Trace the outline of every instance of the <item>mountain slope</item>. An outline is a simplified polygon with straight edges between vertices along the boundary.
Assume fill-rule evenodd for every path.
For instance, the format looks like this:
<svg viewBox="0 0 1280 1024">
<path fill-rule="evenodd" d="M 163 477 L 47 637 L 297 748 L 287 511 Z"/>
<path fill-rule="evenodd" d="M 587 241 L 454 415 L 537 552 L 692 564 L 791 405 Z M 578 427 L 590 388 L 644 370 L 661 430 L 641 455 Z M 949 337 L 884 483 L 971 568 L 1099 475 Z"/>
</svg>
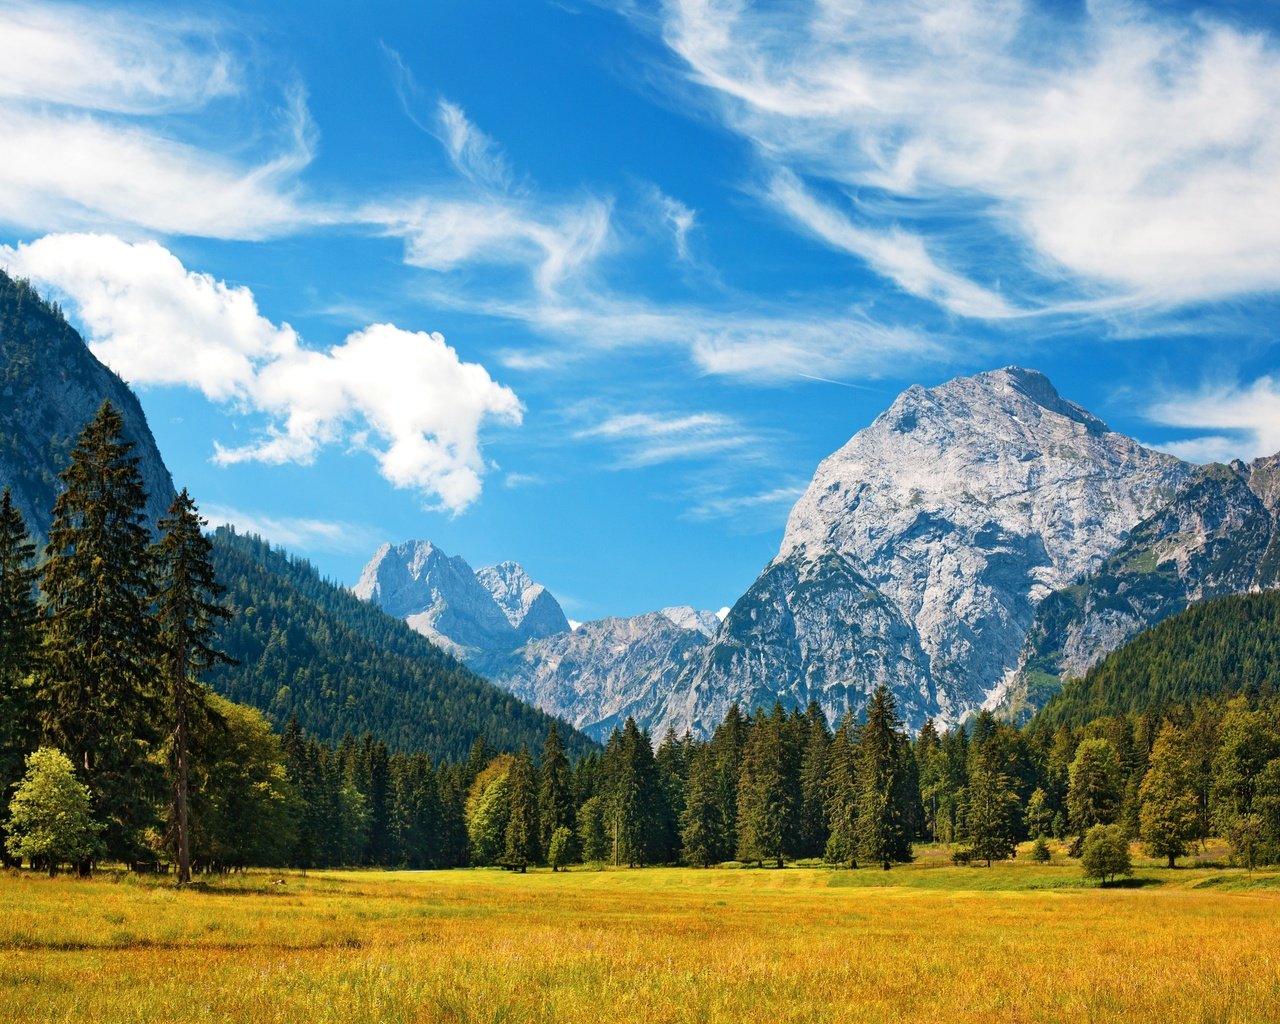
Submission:
<svg viewBox="0 0 1280 1024">
<path fill-rule="evenodd" d="M 126 438 L 135 444 L 134 452 L 149 497 L 147 513 L 152 525 L 163 515 L 173 497 L 174 488 L 137 399 L 122 380 L 96 359 L 56 306 L 43 300 L 25 281 L 12 279 L 0 269 L 0 487 L 8 486 L 31 531 L 41 539 L 46 538 L 55 499 L 62 488 L 58 476 L 66 465 L 77 436 L 106 399 L 121 412 Z"/>
<path fill-rule="evenodd" d="M 716 640 L 678 684 L 661 715 L 662 725 L 706 729 L 732 699 L 750 704 L 775 693 L 801 706 L 812 698 L 831 709 L 859 705 L 881 681 L 894 690 L 910 724 L 918 726 L 930 715 L 952 723 L 996 693 L 1013 670 L 1039 601 L 1102 565 L 1141 520 L 1165 505 L 1189 475 L 1192 467 L 1109 430 L 1102 421 L 1061 397 L 1042 374 L 1011 366 L 927 389 L 915 386 L 902 393 L 888 410 L 820 465 L 808 490 L 792 510 L 779 554 L 730 614 Z"/>
<path fill-rule="evenodd" d="M 1243 691 L 1274 692 L 1280 680 L 1280 590 L 1205 600 L 1169 618 L 1115 650 L 1080 679 L 1069 682 L 1036 716 L 1035 722 L 1054 729 L 1058 724 L 1078 727 L 1103 715 L 1138 713 L 1204 697 Z"/>
<path fill-rule="evenodd" d="M 319 577 L 307 563 L 292 558 L 258 538 L 240 536 L 224 526 L 214 534 L 214 565 L 235 616 L 220 631 L 222 647 L 241 664 L 216 669 L 209 683 L 226 697 L 261 708 L 278 728 L 295 714 L 303 728 L 324 740 L 339 741 L 345 733 L 371 732 L 396 749 L 428 752 L 434 759 L 464 757 L 481 732 L 500 750 L 539 749 L 553 719 L 485 681 L 402 622 Z M 589 739 L 560 726 L 572 756 L 593 749 Z"/>
<path fill-rule="evenodd" d="M 1143 631 L 1199 601 L 1276 586 L 1280 579 L 1280 535 L 1276 515 L 1280 502 L 1274 487 L 1279 459 L 1274 456 L 1251 463 L 1215 464 L 1198 468 L 1171 503 L 1138 525 L 1124 544 L 1094 575 L 1049 596 L 1040 607 L 1025 642 L 1018 673 L 1001 707 L 1010 718 L 1024 720 L 1062 687 L 1064 680 L 1081 676 L 1103 657 Z"/>
</svg>

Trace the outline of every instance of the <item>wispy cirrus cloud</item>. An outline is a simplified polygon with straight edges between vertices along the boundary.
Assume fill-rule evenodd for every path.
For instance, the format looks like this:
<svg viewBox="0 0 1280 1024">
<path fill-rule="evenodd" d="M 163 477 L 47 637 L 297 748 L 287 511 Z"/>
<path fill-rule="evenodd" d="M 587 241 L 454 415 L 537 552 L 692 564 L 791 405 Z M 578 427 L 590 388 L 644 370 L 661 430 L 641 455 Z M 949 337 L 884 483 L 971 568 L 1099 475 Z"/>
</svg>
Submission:
<svg viewBox="0 0 1280 1024">
<path fill-rule="evenodd" d="M 707 457 L 732 451 L 741 451 L 759 440 L 735 418 L 719 413 L 663 414 L 648 412 L 632 412 L 611 415 L 576 431 L 573 435 L 580 440 L 600 440 L 610 443 L 619 453 L 617 468 L 635 469 L 673 461 Z"/>
<path fill-rule="evenodd" d="M 1047 282 L 1066 280 L 1083 296 L 1121 295 L 1137 303 L 1188 303 L 1280 287 L 1280 82 L 1280 49 L 1273 38 L 1220 21 L 1207 11 L 1192 19 L 1166 16 L 1159 7 L 1102 0 L 1073 13 L 1017 0 L 980 3 L 924 0 L 878 5 L 832 1 L 757 6 L 734 0 L 673 0 L 658 19 L 660 35 L 724 124 L 752 142 L 772 177 L 766 192 L 799 227 L 852 254 L 907 290 L 967 317 L 1005 316 L 1002 300 L 974 279 L 994 247 L 1017 254 L 1022 280 L 1011 283 L 1034 305 Z M 984 233 L 976 244 L 940 235 L 936 219 L 956 209 L 975 216 Z M 852 232 L 831 207 L 808 194 L 818 187 L 877 226 Z M 901 199 L 888 213 L 867 196 Z"/>
<path fill-rule="evenodd" d="M 1268 374 L 1248 384 L 1233 383 L 1209 385 L 1197 390 L 1165 395 L 1147 409 L 1148 418 L 1163 425 L 1204 432 L 1187 439 L 1158 443 L 1156 447 L 1194 462 L 1227 461 L 1238 457 L 1247 460 L 1280 452 L 1280 381 Z"/>
<path fill-rule="evenodd" d="M 273 543 L 297 550 L 349 553 L 363 553 L 369 551 L 379 540 L 378 532 L 369 526 L 344 521 L 272 515 L 214 503 L 203 506 L 200 511 L 211 527 L 230 525 L 240 533 L 255 534 L 268 539 Z"/>
</svg>

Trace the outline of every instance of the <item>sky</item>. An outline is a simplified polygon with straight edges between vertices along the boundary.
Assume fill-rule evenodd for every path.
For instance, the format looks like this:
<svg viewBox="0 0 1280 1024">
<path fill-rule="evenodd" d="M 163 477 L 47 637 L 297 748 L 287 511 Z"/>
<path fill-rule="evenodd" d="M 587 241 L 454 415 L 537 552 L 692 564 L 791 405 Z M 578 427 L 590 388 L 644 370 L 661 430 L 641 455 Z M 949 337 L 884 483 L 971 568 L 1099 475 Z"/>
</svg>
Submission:
<svg viewBox="0 0 1280 1024">
<path fill-rule="evenodd" d="M 777 550 L 789 510 L 819 463 L 909 387 L 1012 364 L 1033 367 L 1112 427 L 1194 462 L 1255 457 L 1280 451 L 1280 10 L 1266 2 L 936 0 L 791 2 L 578 0 L 93 4 L 6 2 L 0 9 L 0 264 L 58 300 L 96 354 L 136 388 L 167 465 L 210 520 L 260 533 L 349 585 L 379 543 L 426 538 L 477 567 L 512 558 L 550 588 L 574 620 L 688 604 L 712 610 L 734 603 Z"/>
</svg>

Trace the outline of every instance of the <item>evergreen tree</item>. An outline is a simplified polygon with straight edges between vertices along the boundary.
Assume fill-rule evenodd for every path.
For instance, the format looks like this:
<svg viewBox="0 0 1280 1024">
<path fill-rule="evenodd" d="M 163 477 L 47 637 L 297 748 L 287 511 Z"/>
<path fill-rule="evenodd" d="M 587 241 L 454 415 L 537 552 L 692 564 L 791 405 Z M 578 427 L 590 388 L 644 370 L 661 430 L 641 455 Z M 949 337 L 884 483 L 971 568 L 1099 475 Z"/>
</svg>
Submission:
<svg viewBox="0 0 1280 1024">
<path fill-rule="evenodd" d="M 965 823 L 967 836 L 975 857 L 985 860 L 989 868 L 993 859 L 1003 860 L 1010 857 L 1016 848 L 1015 823 L 1018 802 L 1008 777 L 990 762 L 999 760 L 989 751 L 979 755 L 971 772 L 966 797 Z"/>
<path fill-rule="evenodd" d="M 65 487 L 55 503 L 42 585 L 48 614 L 47 655 L 41 696 L 47 735 L 73 759 L 92 795 L 94 817 L 103 823 L 106 852 L 129 861 L 140 853 L 139 831 L 153 821 L 161 777 L 148 755 L 163 722 L 162 692 L 157 683 L 155 630 L 149 612 L 150 593 L 148 531 L 144 516 L 146 496 L 131 444 L 123 439 L 123 423 L 117 411 L 106 402 L 78 438 L 62 480 Z"/>
<path fill-rule="evenodd" d="M 156 583 L 155 612 L 158 630 L 158 648 L 162 678 L 167 682 L 172 741 L 170 758 L 173 775 L 172 821 L 176 831 L 179 886 L 190 883 L 190 830 L 188 800 L 190 732 L 193 714 L 200 713 L 191 706 L 202 699 L 203 689 L 196 684 L 201 674 L 218 663 L 230 663 L 230 659 L 212 646 L 218 624 L 230 618 L 230 613 L 216 602 L 222 591 L 216 580 L 210 558 L 211 544 L 203 532 L 204 522 L 185 488 L 174 500 L 160 524 L 161 536 L 152 551 Z"/>
<path fill-rule="evenodd" d="M 614 864 L 624 863 L 634 867 L 652 862 L 662 848 L 663 824 L 668 818 L 653 751 L 648 734 L 640 730 L 630 715 L 621 732 L 616 732 L 611 740 L 612 752 L 607 747 L 605 768 L 613 820 Z"/>
<path fill-rule="evenodd" d="M 859 751 L 857 773 L 858 805 L 855 829 L 857 856 L 888 870 L 894 862 L 905 862 L 911 859 L 911 823 L 913 811 L 909 789 L 906 760 L 911 756 L 908 741 L 900 731 L 894 698 L 882 683 L 876 689 L 868 706 L 867 719 L 859 733 Z M 918 788 L 914 795 L 918 803 Z"/>
<path fill-rule="evenodd" d="M 1140 835 L 1150 855 L 1167 858 L 1168 866 L 1173 869 L 1177 858 L 1187 853 L 1187 846 L 1194 838 L 1198 824 L 1197 803 L 1182 745 L 1183 737 L 1181 731 L 1171 723 L 1166 723 L 1159 733 L 1151 753 L 1150 766 L 1140 786 Z"/>
<path fill-rule="evenodd" d="M 717 767 L 720 816 L 725 832 L 726 842 L 729 850 L 736 850 L 738 845 L 737 792 L 745 749 L 751 729 L 751 722 L 735 702 L 730 706 L 725 718 L 714 732 L 710 744 Z"/>
<path fill-rule="evenodd" d="M 655 755 L 662 798 L 661 810 L 662 818 L 657 827 L 659 838 L 656 858 L 670 864 L 679 861 L 681 854 L 680 831 L 687 790 L 692 742 L 688 734 L 678 739 L 673 730 L 669 728 Z"/>
<path fill-rule="evenodd" d="M 681 837 L 685 862 L 697 867 L 705 867 L 725 861 L 730 856 L 719 791 L 719 778 L 714 754 L 708 745 L 699 745 L 693 753 L 684 811 L 681 817 Z"/>
<path fill-rule="evenodd" d="M 799 772 L 799 793 L 800 805 L 797 823 L 796 847 L 795 852 L 798 857 L 811 858 L 823 856 L 829 835 L 826 806 L 828 763 L 831 733 L 825 716 L 817 702 L 811 702 L 805 712 Z"/>
<path fill-rule="evenodd" d="M 506 866 L 518 869 L 523 873 L 529 864 L 536 864 L 542 859 L 539 841 L 538 794 L 538 783 L 532 759 L 526 748 L 522 748 L 514 761 L 509 777 L 509 817 L 505 833 L 503 861 Z"/>
<path fill-rule="evenodd" d="M 611 816 L 604 796 L 593 796 L 580 806 L 577 813 L 579 847 L 583 860 L 589 862 L 602 862 L 610 859 L 612 848 Z"/>
<path fill-rule="evenodd" d="M 573 818 L 572 773 L 555 723 L 548 729 L 539 770 L 538 799 L 539 836 L 541 849 L 549 851 L 552 837 L 557 830 L 562 827 L 573 830 Z"/>
<path fill-rule="evenodd" d="M 857 819 L 859 807 L 858 762 L 855 734 L 857 730 L 851 709 L 843 717 L 829 748 L 826 799 L 828 838 L 823 857 L 829 862 L 857 866 L 858 848 Z"/>
<path fill-rule="evenodd" d="M 7 486 L 0 497 L 0 799 L 9 794 L 23 773 L 24 755 L 35 748 L 39 732 L 31 674 L 36 667 L 42 636 L 43 623 L 36 599 L 36 585 L 39 573 L 34 564 L 35 549 L 20 512 L 13 503 Z M 3 847 L 3 831 L 0 827 L 0 847 Z"/>
<path fill-rule="evenodd" d="M 1071 828 L 1082 839 L 1094 825 L 1115 823 L 1120 810 L 1124 784 L 1121 774 L 1121 765 L 1114 746 L 1109 740 L 1098 738 L 1082 741 L 1070 766 L 1067 805 Z"/>
<path fill-rule="evenodd" d="M 757 720 L 743 760 L 738 799 L 738 855 L 740 860 L 773 861 L 781 869 L 794 830 L 793 823 L 799 806 L 798 777 L 788 770 L 787 721 L 785 713 L 779 702 L 771 714 Z"/>
<path fill-rule="evenodd" d="M 466 827 L 471 863 L 480 866 L 495 864 L 504 856 L 507 829 L 511 816 L 511 790 L 510 777 L 515 760 L 511 755 L 503 754 L 492 759 L 476 777 L 470 788 L 466 802 Z"/>
<path fill-rule="evenodd" d="M 1025 815 L 1025 823 L 1029 835 L 1038 837 L 1050 835 L 1052 827 L 1053 812 L 1049 805 L 1048 795 L 1043 787 L 1037 787 L 1032 794 L 1027 805 Z"/>
</svg>

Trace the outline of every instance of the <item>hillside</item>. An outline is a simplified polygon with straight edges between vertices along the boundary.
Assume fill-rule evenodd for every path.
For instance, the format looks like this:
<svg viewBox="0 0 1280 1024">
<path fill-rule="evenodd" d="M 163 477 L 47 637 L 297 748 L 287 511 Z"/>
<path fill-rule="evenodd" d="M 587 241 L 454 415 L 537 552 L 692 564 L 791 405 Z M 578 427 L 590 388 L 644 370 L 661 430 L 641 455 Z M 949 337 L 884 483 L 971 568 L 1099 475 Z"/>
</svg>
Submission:
<svg viewBox="0 0 1280 1024">
<path fill-rule="evenodd" d="M 0 487 L 7 485 L 31 532 L 43 541 L 50 523 L 53 505 L 61 486 L 58 477 L 83 426 L 93 417 L 104 400 L 109 400 L 121 414 L 127 439 L 135 443 L 134 452 L 149 498 L 147 513 L 153 524 L 164 513 L 175 491 L 138 401 L 126 384 L 92 354 L 80 336 L 66 321 L 57 306 L 43 299 L 26 281 L 16 280 L 0 269 Z"/>
<path fill-rule="evenodd" d="M 1158 710 L 1166 706 L 1213 695 L 1243 691 L 1272 692 L 1280 678 L 1280 592 L 1274 591 L 1224 597 L 1192 606 L 1143 633 L 1090 669 L 1084 678 L 1070 682 L 1038 714 L 1033 723 L 1053 727 L 1062 724 L 1077 727 L 1104 715 Z"/>
<path fill-rule="evenodd" d="M 464 757 L 481 732 L 500 749 L 539 751 L 552 719 L 486 682 L 401 622 L 322 578 L 307 562 L 295 559 L 257 537 L 241 536 L 224 526 L 214 534 L 214 565 L 235 616 L 221 629 L 221 645 L 240 665 L 216 669 L 209 680 L 218 693 L 262 709 L 279 729 L 295 714 L 303 729 L 324 740 L 339 741 L 345 733 L 372 733 L 394 749 L 424 751 L 434 759 Z M 560 725 L 571 758 L 594 748 L 589 739 Z"/>
</svg>

